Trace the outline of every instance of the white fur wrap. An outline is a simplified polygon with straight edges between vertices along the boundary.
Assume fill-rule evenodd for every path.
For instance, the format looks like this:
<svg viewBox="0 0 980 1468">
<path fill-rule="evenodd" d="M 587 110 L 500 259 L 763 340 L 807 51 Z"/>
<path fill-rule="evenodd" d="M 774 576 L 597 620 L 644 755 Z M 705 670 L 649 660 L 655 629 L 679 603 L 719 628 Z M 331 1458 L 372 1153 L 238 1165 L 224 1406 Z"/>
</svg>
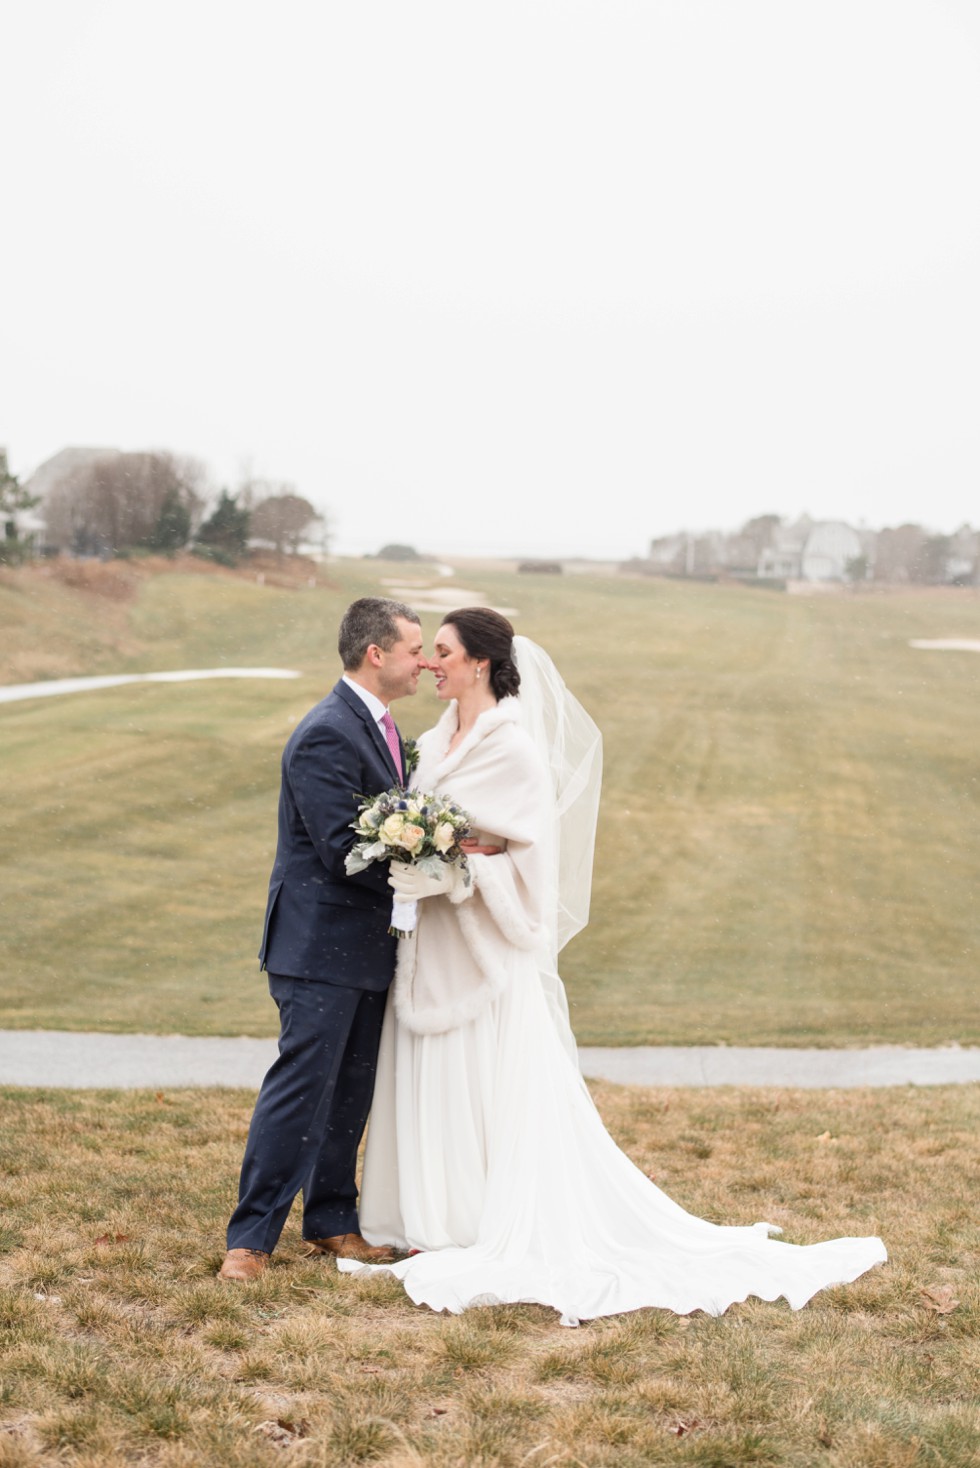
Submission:
<svg viewBox="0 0 980 1468">
<path fill-rule="evenodd" d="M 422 900 L 416 933 L 400 942 L 393 998 L 399 1020 L 415 1033 L 442 1033 L 472 1020 L 510 981 L 515 950 L 547 952 L 547 930 L 542 921 L 545 902 L 554 901 L 552 856 L 548 844 L 549 778 L 529 737 L 520 726 L 517 700 L 509 697 L 480 716 L 472 730 L 452 752 L 448 745 L 458 726 L 456 704 L 451 704 L 437 725 L 419 740 L 420 758 L 412 783 L 415 789 L 452 798 L 471 815 L 473 833 L 482 843 L 504 846 L 502 855 L 469 857 L 473 886 L 456 890 L 452 897 L 437 896 Z"/>
</svg>

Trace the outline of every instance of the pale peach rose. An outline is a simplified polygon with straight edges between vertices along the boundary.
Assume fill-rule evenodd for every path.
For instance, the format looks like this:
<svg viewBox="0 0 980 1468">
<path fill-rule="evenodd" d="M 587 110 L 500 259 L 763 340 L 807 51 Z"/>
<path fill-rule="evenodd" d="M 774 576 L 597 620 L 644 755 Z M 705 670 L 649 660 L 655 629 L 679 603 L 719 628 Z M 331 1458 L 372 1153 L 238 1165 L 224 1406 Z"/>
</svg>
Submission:
<svg viewBox="0 0 980 1468">
<path fill-rule="evenodd" d="M 424 828 L 410 823 L 406 823 L 397 844 L 403 849 L 409 852 L 414 852 L 424 840 L 425 834 Z"/>
</svg>

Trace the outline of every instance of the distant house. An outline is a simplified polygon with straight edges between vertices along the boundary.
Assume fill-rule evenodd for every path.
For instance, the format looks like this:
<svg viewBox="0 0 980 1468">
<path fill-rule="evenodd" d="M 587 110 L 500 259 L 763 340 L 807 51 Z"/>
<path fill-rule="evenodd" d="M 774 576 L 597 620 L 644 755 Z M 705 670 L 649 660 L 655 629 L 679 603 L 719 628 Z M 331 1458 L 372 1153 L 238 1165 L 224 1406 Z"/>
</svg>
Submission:
<svg viewBox="0 0 980 1468">
<path fill-rule="evenodd" d="M 879 530 L 838 521 L 815 521 L 805 514 L 789 524 L 772 512 L 751 519 L 736 533 L 682 531 L 650 540 L 647 560 L 628 563 L 645 573 L 698 578 L 722 576 L 751 581 L 756 579 L 831 588 L 846 582 L 871 581 L 888 584 L 980 585 L 980 531 L 966 524 L 950 535 L 939 534 L 913 522 Z"/>
<path fill-rule="evenodd" d="M 647 560 L 651 569 L 665 573 L 684 573 L 686 542 L 691 538 L 682 532 L 650 540 Z"/>
<path fill-rule="evenodd" d="M 65 516 L 47 514 L 46 502 L 53 496 L 56 500 L 63 489 L 70 489 L 73 480 L 80 479 L 93 463 L 117 456 L 121 452 L 114 448 L 82 447 L 69 447 L 61 450 L 38 466 L 26 481 L 24 487 L 40 500 L 36 513 L 42 526 L 38 544 L 48 551 L 71 549 L 71 538 Z"/>
<path fill-rule="evenodd" d="M 647 563 L 650 570 L 673 575 L 701 577 L 718 575 L 726 566 L 726 538 L 721 532 L 708 531 L 699 533 L 684 532 L 655 539 L 650 542 Z"/>
<path fill-rule="evenodd" d="M 980 531 L 974 530 L 966 523 L 949 538 L 945 568 L 945 579 L 948 583 L 964 585 L 980 583 Z"/>
<path fill-rule="evenodd" d="M 822 522 L 814 526 L 804 545 L 801 561 L 801 579 L 812 582 L 829 582 L 846 580 L 849 563 L 863 556 L 862 541 L 857 531 L 843 522 Z"/>
<path fill-rule="evenodd" d="M 12 517 L 9 528 L 4 526 L 4 531 L 8 536 L 13 533 L 27 555 L 32 557 L 38 555 L 46 544 L 46 525 L 42 516 L 35 510 L 17 510 Z"/>
<path fill-rule="evenodd" d="M 723 555 L 726 572 L 734 576 L 755 578 L 758 574 L 759 550 L 755 537 L 744 533 L 741 532 L 724 536 Z"/>
<path fill-rule="evenodd" d="M 805 515 L 791 524 L 781 524 L 773 530 L 771 543 L 762 549 L 759 556 L 757 574 L 760 579 L 789 580 L 802 579 L 802 565 L 804 549 L 808 539 L 814 528 L 814 522 Z"/>
<path fill-rule="evenodd" d="M 94 463 L 118 455 L 120 450 L 113 448 L 81 447 L 69 447 L 61 450 L 36 468 L 24 485 L 30 493 L 42 499 L 55 488 L 70 480 Z"/>
<path fill-rule="evenodd" d="M 847 579 L 848 564 L 867 554 L 868 549 L 859 532 L 843 522 L 814 522 L 805 515 L 792 525 L 780 527 L 775 533 L 773 543 L 761 552 L 758 573 L 760 578 L 812 582 L 841 582 Z"/>
<path fill-rule="evenodd" d="M 949 536 L 932 533 L 920 524 L 906 523 L 897 527 L 883 529 L 878 533 L 874 565 L 875 580 L 892 584 L 914 583 L 940 585 L 965 585 L 980 584 L 980 533 L 966 524 Z"/>
</svg>

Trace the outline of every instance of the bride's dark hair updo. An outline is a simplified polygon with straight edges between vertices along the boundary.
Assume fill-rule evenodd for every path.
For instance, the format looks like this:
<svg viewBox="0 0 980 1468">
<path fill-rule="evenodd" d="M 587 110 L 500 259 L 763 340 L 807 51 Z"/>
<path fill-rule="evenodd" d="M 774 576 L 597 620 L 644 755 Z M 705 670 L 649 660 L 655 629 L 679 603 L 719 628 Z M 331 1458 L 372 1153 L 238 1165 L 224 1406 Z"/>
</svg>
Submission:
<svg viewBox="0 0 980 1468">
<path fill-rule="evenodd" d="M 490 667 L 490 687 L 498 700 L 519 694 L 520 675 L 513 659 L 513 644 L 514 630 L 507 618 L 492 609 L 480 607 L 467 607 L 449 613 L 443 619 L 443 625 L 451 625 L 455 630 L 468 656 L 478 659 L 488 658 Z"/>
</svg>

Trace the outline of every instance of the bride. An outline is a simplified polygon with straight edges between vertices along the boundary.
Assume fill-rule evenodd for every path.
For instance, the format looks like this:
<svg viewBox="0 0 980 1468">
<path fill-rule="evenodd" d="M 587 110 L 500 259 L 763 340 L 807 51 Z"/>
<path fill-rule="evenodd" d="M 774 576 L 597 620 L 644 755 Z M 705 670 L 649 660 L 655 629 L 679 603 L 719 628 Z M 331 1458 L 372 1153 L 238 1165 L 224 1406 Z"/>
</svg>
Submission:
<svg viewBox="0 0 980 1468">
<path fill-rule="evenodd" d="M 797 1309 L 825 1286 L 851 1281 L 887 1256 L 878 1238 L 842 1238 L 803 1247 L 776 1241 L 772 1225 L 719 1226 L 687 1214 L 631 1163 L 607 1134 L 579 1071 L 555 955 L 587 919 L 601 758 L 599 733 L 540 647 L 519 637 L 504 616 L 484 608 L 467 608 L 449 614 L 436 636 L 433 663 L 439 698 L 450 704 L 437 725 L 421 738 L 414 788 L 449 796 L 471 814 L 477 847 L 468 861 L 470 880 L 448 865 L 439 880 L 398 864 L 389 879 L 401 901 L 419 900 L 417 931 L 400 943 L 396 977 L 385 1021 L 364 1165 L 360 1220 L 364 1237 L 412 1251 L 404 1260 L 380 1267 L 339 1260 L 343 1271 L 380 1270 L 399 1276 L 413 1301 L 453 1313 L 483 1303 L 536 1302 L 557 1309 L 565 1324 L 651 1306 L 716 1314 L 751 1294 L 770 1301 L 782 1295 Z"/>
</svg>

